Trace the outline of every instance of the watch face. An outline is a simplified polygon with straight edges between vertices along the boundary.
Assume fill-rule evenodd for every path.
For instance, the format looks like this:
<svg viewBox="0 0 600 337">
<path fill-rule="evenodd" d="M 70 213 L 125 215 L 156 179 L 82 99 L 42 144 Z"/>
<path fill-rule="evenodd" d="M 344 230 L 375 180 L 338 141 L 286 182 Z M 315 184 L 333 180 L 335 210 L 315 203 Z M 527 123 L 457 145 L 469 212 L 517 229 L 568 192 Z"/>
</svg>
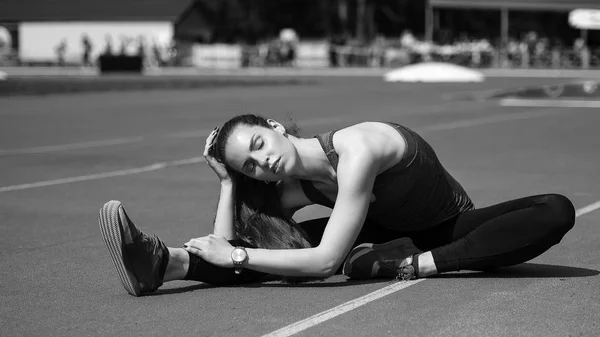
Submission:
<svg viewBox="0 0 600 337">
<path fill-rule="evenodd" d="M 233 251 L 231 256 L 234 262 L 242 262 L 246 259 L 247 255 L 246 251 L 244 249 L 238 248 Z"/>
</svg>

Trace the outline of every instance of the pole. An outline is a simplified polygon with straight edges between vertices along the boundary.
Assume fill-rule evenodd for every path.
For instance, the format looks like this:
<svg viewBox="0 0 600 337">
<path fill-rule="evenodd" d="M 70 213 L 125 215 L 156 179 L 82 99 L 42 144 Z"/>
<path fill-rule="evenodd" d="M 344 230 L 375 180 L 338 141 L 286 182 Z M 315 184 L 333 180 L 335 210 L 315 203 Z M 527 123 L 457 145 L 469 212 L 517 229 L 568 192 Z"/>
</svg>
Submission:
<svg viewBox="0 0 600 337">
<path fill-rule="evenodd" d="M 508 59 L 507 54 L 508 41 L 509 33 L 509 15 L 508 8 L 504 7 L 501 10 L 501 40 L 500 38 L 501 43 L 500 50 L 501 56 L 500 60 L 501 64 L 501 68 L 507 66 Z"/>
<path fill-rule="evenodd" d="M 425 40 L 429 42 L 433 42 L 433 8 L 429 0 L 425 0 Z"/>
<path fill-rule="evenodd" d="M 366 4 L 366 0 L 358 0 L 357 6 L 356 29 L 356 35 L 358 40 L 362 42 L 364 42 L 365 36 L 365 20 Z"/>
</svg>

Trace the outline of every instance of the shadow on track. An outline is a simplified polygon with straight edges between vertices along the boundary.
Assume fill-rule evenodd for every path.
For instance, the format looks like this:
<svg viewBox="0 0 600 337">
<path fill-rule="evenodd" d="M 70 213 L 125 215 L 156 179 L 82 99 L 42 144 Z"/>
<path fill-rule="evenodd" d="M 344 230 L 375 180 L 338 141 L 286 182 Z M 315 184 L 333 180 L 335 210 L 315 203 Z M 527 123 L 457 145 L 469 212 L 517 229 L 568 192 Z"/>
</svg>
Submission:
<svg viewBox="0 0 600 337">
<path fill-rule="evenodd" d="M 436 279 L 451 278 L 570 278 L 595 276 L 600 274 L 600 271 L 586 268 L 553 265 L 530 263 L 525 263 L 514 266 L 504 267 L 492 270 L 480 271 L 467 271 L 456 273 L 447 273 L 438 275 L 431 277 Z"/>
<path fill-rule="evenodd" d="M 157 296 L 171 294 L 176 294 L 205 289 L 230 288 L 316 288 L 329 287 L 333 288 L 340 287 L 353 286 L 365 284 L 388 283 L 396 282 L 397 281 L 386 279 L 378 279 L 354 281 L 342 280 L 331 281 L 325 280 L 321 281 L 317 280 L 304 282 L 291 283 L 282 281 L 274 277 L 272 278 L 268 276 L 261 282 L 255 282 L 243 284 L 231 285 L 222 285 L 218 286 L 205 283 L 199 283 L 177 288 L 159 289 L 153 293 L 145 294 L 143 296 Z"/>
<path fill-rule="evenodd" d="M 430 277 L 430 279 L 484 278 L 575 278 L 596 276 L 600 274 L 600 271 L 591 269 L 576 267 L 553 265 L 530 263 L 524 263 L 516 266 L 505 267 L 486 271 L 467 271 L 452 273 L 446 273 Z M 267 278 L 261 282 L 222 286 L 215 286 L 204 283 L 199 283 L 177 288 L 160 289 L 153 293 L 143 295 L 146 296 L 155 296 L 184 293 L 204 289 L 227 288 L 317 288 L 329 287 L 333 288 L 369 284 L 398 282 L 393 280 L 385 279 L 359 280 L 349 280 L 345 279 L 336 281 L 320 280 L 296 283 L 288 283 L 280 281 L 276 278 L 267 276 Z"/>
</svg>

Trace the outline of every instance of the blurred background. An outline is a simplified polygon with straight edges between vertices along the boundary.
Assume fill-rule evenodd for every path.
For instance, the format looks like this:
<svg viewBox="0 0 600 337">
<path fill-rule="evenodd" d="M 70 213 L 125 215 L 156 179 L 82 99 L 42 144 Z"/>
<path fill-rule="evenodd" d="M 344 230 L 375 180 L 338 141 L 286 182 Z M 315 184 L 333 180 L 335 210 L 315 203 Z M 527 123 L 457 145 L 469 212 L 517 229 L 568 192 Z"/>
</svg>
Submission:
<svg viewBox="0 0 600 337">
<path fill-rule="evenodd" d="M 272 0 L 0 0 L 0 66 L 92 67 L 145 69 L 169 67 L 224 68 L 260 67 L 290 67 L 305 68 L 350 67 L 391 68 L 427 61 L 439 61 L 477 68 L 522 68 L 583 69 L 600 67 L 600 10 L 599 0 Z"/>
</svg>

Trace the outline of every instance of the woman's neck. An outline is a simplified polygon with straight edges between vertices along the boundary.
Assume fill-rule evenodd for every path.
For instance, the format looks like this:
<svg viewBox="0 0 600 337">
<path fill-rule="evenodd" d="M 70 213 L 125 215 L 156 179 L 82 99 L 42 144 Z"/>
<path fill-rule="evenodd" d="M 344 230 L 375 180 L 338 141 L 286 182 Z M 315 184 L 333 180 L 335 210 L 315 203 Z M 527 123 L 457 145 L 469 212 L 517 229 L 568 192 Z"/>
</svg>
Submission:
<svg viewBox="0 0 600 337">
<path fill-rule="evenodd" d="M 327 182 L 336 181 L 336 173 L 330 163 L 317 138 L 298 138 L 294 137 L 290 139 L 296 148 L 300 160 L 292 172 L 292 176 L 297 179 Z"/>
</svg>

